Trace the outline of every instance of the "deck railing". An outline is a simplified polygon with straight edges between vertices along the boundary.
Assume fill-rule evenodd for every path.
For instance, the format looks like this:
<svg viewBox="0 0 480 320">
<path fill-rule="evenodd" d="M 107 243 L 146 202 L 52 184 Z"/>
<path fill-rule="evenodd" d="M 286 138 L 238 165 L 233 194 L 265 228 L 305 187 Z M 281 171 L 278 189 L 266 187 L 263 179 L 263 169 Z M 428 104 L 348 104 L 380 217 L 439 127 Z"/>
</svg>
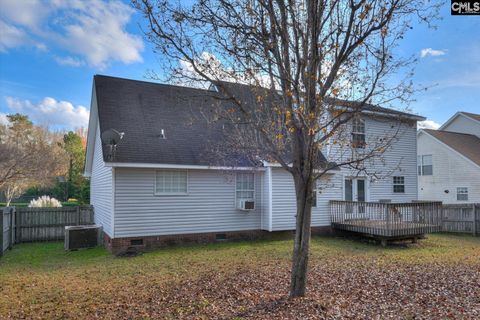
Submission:
<svg viewBox="0 0 480 320">
<path fill-rule="evenodd" d="M 442 218 L 442 202 L 395 203 L 365 202 L 341 201 L 330 201 L 330 211 L 332 226 L 334 228 L 378 236 L 389 237 L 398 237 L 423 234 L 440 231 Z"/>
</svg>

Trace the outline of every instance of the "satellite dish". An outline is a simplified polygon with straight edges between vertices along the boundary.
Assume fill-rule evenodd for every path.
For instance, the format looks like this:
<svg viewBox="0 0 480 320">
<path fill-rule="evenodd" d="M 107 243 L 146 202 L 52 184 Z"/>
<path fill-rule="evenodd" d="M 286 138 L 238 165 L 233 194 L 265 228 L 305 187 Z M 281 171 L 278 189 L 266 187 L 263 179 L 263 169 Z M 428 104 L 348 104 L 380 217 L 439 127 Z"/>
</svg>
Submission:
<svg viewBox="0 0 480 320">
<path fill-rule="evenodd" d="M 123 138 L 124 134 L 123 132 L 118 132 L 118 131 L 114 129 L 111 129 L 104 131 L 101 135 L 102 142 L 107 145 L 112 145 L 116 146 L 122 138 Z"/>
<path fill-rule="evenodd" d="M 101 134 L 101 139 L 103 144 L 105 144 L 108 148 L 107 155 L 106 155 L 108 160 L 113 160 L 115 156 L 116 148 L 121 139 L 123 138 L 124 134 L 123 132 L 120 132 L 114 129 L 110 129 L 105 131 Z"/>
</svg>

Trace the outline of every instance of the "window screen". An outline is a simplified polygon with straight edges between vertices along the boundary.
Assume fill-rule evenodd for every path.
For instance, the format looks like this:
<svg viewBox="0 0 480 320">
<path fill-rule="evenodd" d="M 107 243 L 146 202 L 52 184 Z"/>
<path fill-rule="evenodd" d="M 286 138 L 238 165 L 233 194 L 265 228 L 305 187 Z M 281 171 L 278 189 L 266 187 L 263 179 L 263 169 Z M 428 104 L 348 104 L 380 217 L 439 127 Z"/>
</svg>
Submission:
<svg viewBox="0 0 480 320">
<path fill-rule="evenodd" d="M 187 194 L 187 171 L 183 170 L 156 170 L 156 176 L 155 193 L 160 195 L 165 194 Z"/>
<path fill-rule="evenodd" d="M 242 199 L 253 200 L 254 198 L 254 193 L 255 189 L 254 182 L 254 174 L 252 173 L 237 173 L 236 176 L 236 194 L 237 200 Z"/>
<path fill-rule="evenodd" d="M 418 175 L 422 175 L 424 176 L 433 174 L 433 168 L 432 155 L 425 155 L 421 156 L 418 156 L 417 160 L 418 170 Z"/>
<path fill-rule="evenodd" d="M 355 119 L 353 120 L 352 133 L 352 146 L 355 148 L 364 148 L 365 144 L 365 124 L 364 120 L 360 119 Z"/>
<path fill-rule="evenodd" d="M 468 199 L 468 188 L 464 187 L 461 187 L 457 188 L 457 200 L 460 201 L 467 201 Z"/>
</svg>

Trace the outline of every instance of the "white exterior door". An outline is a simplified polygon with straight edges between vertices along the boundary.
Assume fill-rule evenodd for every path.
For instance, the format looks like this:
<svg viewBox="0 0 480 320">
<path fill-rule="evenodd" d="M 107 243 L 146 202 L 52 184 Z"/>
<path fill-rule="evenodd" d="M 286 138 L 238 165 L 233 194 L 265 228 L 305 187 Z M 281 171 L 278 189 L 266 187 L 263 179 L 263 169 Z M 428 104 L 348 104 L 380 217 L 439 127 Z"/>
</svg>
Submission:
<svg viewBox="0 0 480 320">
<path fill-rule="evenodd" d="M 357 201 L 362 202 L 366 201 L 366 180 L 363 178 L 345 178 L 344 185 L 344 197 L 345 201 Z"/>
</svg>

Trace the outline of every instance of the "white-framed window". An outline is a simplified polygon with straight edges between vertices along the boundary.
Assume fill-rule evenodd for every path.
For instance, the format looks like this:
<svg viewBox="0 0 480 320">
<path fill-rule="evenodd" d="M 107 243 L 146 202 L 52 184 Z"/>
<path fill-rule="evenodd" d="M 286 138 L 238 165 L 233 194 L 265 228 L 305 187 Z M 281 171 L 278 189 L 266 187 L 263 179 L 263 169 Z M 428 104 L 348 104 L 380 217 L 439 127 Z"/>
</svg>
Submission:
<svg viewBox="0 0 480 320">
<path fill-rule="evenodd" d="M 468 188 L 466 187 L 457 187 L 457 201 L 468 201 Z"/>
<path fill-rule="evenodd" d="M 358 118 L 354 118 L 352 124 L 352 146 L 355 148 L 364 148 L 366 143 L 365 132 L 365 121 L 362 119 Z"/>
<path fill-rule="evenodd" d="M 155 195 L 186 195 L 188 192 L 188 174 L 187 170 L 163 170 L 156 170 L 155 175 Z"/>
<path fill-rule="evenodd" d="M 254 200 L 255 194 L 255 188 L 254 173 L 248 172 L 237 172 L 236 177 L 236 197 L 237 201 L 241 199 L 252 200 Z"/>
<path fill-rule="evenodd" d="M 433 164 L 432 155 L 422 155 L 417 157 L 418 175 L 420 176 L 424 175 L 422 176 L 432 175 L 433 173 Z"/>
<path fill-rule="evenodd" d="M 405 178 L 402 176 L 394 176 L 393 179 L 393 192 L 396 193 L 404 193 L 405 191 Z"/>
</svg>

